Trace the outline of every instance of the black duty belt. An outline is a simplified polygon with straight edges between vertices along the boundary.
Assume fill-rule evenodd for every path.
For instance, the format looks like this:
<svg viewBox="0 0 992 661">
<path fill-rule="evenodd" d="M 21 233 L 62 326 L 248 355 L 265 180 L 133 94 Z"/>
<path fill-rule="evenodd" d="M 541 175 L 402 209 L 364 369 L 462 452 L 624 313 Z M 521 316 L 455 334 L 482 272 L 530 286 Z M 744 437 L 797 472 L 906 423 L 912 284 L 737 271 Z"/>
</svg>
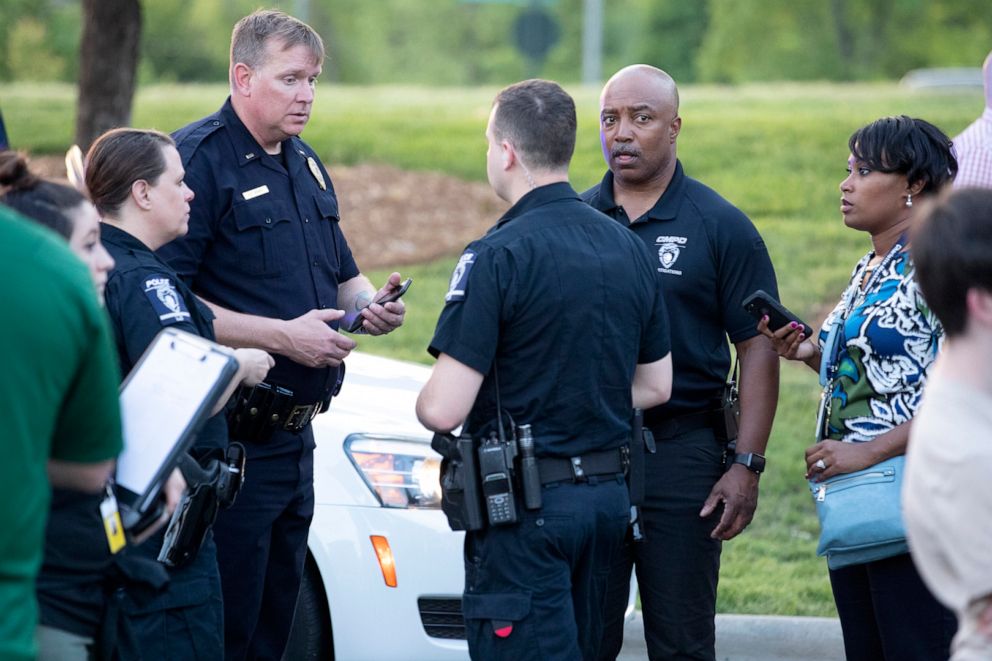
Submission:
<svg viewBox="0 0 992 661">
<path fill-rule="evenodd" d="M 549 457 L 538 458 L 537 462 L 542 485 L 561 481 L 584 482 L 590 477 L 612 475 L 625 473 L 629 463 L 629 450 L 627 446 L 608 450 L 593 452 L 571 458 Z"/>
<path fill-rule="evenodd" d="M 660 421 L 645 424 L 657 439 L 670 438 L 701 429 L 714 427 L 715 418 L 720 411 L 708 410 L 676 416 Z"/>
<path fill-rule="evenodd" d="M 304 430 L 317 414 L 326 409 L 327 402 L 298 401 L 290 390 L 273 384 L 262 382 L 253 387 L 243 386 L 237 391 L 235 397 L 236 405 L 228 414 L 229 431 L 233 438 L 255 442 L 265 442 L 275 429 L 283 429 L 292 433 L 298 433 Z"/>
</svg>

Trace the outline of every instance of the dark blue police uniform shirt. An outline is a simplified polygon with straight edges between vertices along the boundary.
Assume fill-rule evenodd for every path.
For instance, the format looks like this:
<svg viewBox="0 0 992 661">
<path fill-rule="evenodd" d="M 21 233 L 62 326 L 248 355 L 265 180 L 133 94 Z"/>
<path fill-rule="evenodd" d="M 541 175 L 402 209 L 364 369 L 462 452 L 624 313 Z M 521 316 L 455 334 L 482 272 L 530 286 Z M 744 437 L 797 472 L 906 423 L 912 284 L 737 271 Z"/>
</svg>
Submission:
<svg viewBox="0 0 992 661">
<path fill-rule="evenodd" d="M 105 291 L 106 307 L 112 322 L 118 354 L 122 379 L 128 374 L 157 334 L 165 328 L 177 328 L 211 340 L 215 339 L 212 321 L 214 317 L 212 311 L 195 296 L 170 267 L 134 236 L 112 225 L 100 223 L 101 241 L 116 263 L 109 275 Z M 198 449 L 227 448 L 227 429 L 224 416 L 220 413 L 208 419 L 193 445 Z"/>
<path fill-rule="evenodd" d="M 330 178 L 314 151 L 299 138 L 289 138 L 282 143 L 283 156 L 266 154 L 236 115 L 229 99 L 217 113 L 184 127 L 173 134 L 186 171 L 185 183 L 194 191 L 188 234 L 157 251 L 200 297 L 234 311 L 286 320 L 295 318 L 313 309 L 338 307 L 338 285 L 360 274 L 339 225 L 338 205 Z M 336 384 L 337 368 L 309 368 L 276 354 L 275 364 L 265 380 L 291 389 L 301 405 L 325 399 Z"/>
<path fill-rule="evenodd" d="M 517 424 L 532 423 L 537 456 L 574 456 L 597 450 L 615 448 L 627 442 L 630 432 L 631 384 L 636 364 L 656 362 L 670 352 L 668 322 L 659 282 L 649 253 L 634 236 L 585 204 L 568 183 L 556 183 L 533 190 L 520 199 L 483 238 L 469 244 L 456 266 L 429 351 L 436 357 L 442 352 L 486 376 L 465 427 L 476 432 L 495 418 L 494 363 L 497 367 L 502 408 L 510 413 Z"/>
<path fill-rule="evenodd" d="M 647 213 L 632 222 L 613 197 L 613 173 L 608 170 L 600 184 L 584 192 L 582 196 L 587 203 L 633 230 L 653 253 L 653 266 L 661 276 L 671 321 L 673 369 L 673 392 L 670 402 L 645 412 L 646 423 L 718 406 L 724 384 L 731 367 L 727 336 L 735 344 L 757 336 L 756 321 L 742 307 L 741 302 L 755 290 L 762 289 L 777 297 L 777 285 L 774 270 L 764 242 L 747 216 L 710 188 L 684 174 L 681 163 L 677 162 L 673 177 L 663 195 Z"/>
</svg>

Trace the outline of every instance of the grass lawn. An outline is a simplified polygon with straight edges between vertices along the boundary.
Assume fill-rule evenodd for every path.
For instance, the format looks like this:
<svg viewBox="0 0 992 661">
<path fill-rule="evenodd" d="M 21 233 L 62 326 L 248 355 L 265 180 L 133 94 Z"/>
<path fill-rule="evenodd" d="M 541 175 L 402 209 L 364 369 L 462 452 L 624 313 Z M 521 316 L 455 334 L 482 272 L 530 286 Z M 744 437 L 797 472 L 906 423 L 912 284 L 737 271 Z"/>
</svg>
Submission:
<svg viewBox="0 0 992 661">
<path fill-rule="evenodd" d="M 848 136 L 857 128 L 883 115 L 907 114 L 928 119 L 953 136 L 983 110 L 981 90 L 915 93 L 890 84 L 779 84 L 736 87 L 688 86 L 681 90 L 683 126 L 678 151 L 688 174 L 704 181 L 743 209 L 760 228 L 776 266 L 783 303 L 807 320 L 816 322 L 837 298 L 857 258 L 868 249 L 868 237 L 844 228 L 840 219 L 838 185 L 845 175 Z M 803 450 L 811 441 L 817 391 L 814 374 L 803 366 L 783 365 L 779 409 L 768 451 L 769 467 L 763 478 L 758 514 L 746 534 L 725 545 L 718 609 L 722 612 L 818 615 L 834 615 L 824 561 L 815 557 L 817 522 L 803 476 Z M 434 170 L 473 180 L 485 180 L 484 128 L 495 89 L 441 89 L 392 87 L 345 87 L 320 85 L 315 112 L 305 136 L 328 163 L 382 162 L 410 169 Z M 64 151 L 73 136 L 74 88 L 63 85 L 0 85 L 0 101 L 13 145 L 39 153 Z M 429 363 L 425 352 L 455 258 L 446 259 L 401 270 L 416 280 L 407 296 L 408 320 L 405 329 L 386 338 L 360 340 L 361 349 Z M 156 86 L 140 90 L 135 106 L 134 125 L 170 131 L 217 108 L 227 93 L 222 86 Z M 570 175 L 579 191 L 598 182 L 604 169 L 597 132 L 597 89 L 573 87 L 579 111 L 579 141 Z M 386 272 L 372 272 L 373 282 L 382 281 Z"/>
</svg>

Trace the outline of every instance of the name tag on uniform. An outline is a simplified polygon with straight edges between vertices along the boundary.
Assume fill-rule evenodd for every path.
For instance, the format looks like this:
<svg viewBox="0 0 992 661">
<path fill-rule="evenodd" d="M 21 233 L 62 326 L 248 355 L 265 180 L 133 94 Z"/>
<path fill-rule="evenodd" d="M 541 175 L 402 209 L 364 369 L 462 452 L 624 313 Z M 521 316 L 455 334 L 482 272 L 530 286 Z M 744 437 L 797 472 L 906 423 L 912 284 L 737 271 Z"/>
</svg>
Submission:
<svg viewBox="0 0 992 661">
<path fill-rule="evenodd" d="M 243 197 L 246 201 L 269 193 L 269 189 L 266 184 L 258 187 L 251 189 L 242 193 Z"/>
</svg>

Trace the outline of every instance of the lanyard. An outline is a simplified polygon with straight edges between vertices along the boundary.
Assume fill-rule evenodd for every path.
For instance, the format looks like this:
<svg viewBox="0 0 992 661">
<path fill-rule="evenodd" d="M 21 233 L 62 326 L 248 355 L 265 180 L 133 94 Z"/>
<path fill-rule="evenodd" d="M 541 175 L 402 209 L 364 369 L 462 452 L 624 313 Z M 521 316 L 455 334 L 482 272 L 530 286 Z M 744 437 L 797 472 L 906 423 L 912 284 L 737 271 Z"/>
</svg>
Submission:
<svg viewBox="0 0 992 661">
<path fill-rule="evenodd" d="M 906 235 L 902 234 L 862 287 L 859 284 L 864 278 L 870 260 L 865 261 L 864 265 L 859 269 L 851 284 L 845 292 L 842 300 L 841 313 L 836 316 L 828 332 L 821 358 L 819 381 L 823 388 L 817 419 L 816 441 L 822 440 L 826 432 L 826 426 L 830 413 L 831 395 L 838 370 L 838 359 L 841 345 L 846 343 L 844 327 L 848 318 L 855 307 L 861 303 L 893 261 L 900 254 L 906 243 Z"/>
</svg>

